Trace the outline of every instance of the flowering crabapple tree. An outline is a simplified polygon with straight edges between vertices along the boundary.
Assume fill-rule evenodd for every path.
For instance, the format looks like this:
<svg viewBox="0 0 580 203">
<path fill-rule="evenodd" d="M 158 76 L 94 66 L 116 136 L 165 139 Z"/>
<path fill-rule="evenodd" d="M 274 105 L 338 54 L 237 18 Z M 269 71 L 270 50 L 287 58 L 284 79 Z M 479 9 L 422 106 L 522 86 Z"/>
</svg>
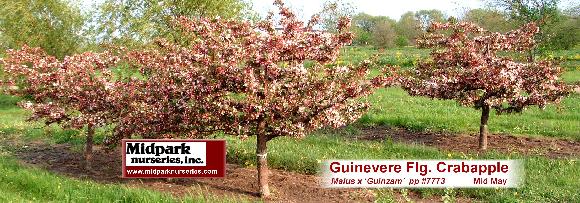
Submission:
<svg viewBox="0 0 580 203">
<path fill-rule="evenodd" d="M 194 19 L 181 18 L 177 20 L 190 38 L 190 45 L 185 47 L 163 40 L 158 41 L 158 49 L 133 52 L 127 55 L 128 61 L 147 79 L 128 82 L 132 86 L 126 88 L 133 96 L 126 99 L 132 109 L 121 115 L 119 129 L 126 134 L 146 134 L 152 137 L 167 137 L 167 134 L 187 132 L 189 136 L 207 135 L 218 132 L 243 137 L 257 136 L 257 164 L 260 193 L 263 197 L 269 197 L 267 157 L 267 142 L 279 136 L 303 137 L 308 133 L 326 126 L 342 126 L 360 117 L 368 105 L 358 98 L 369 94 L 375 86 L 366 77 L 371 62 L 367 61 L 357 66 L 337 66 L 335 62 L 342 47 L 352 42 L 352 34 L 348 31 L 350 20 L 344 17 L 338 22 L 336 34 L 316 31 L 314 27 L 318 22 L 318 16 L 314 16 L 308 23 L 301 22 L 280 0 L 274 3 L 279 8 L 280 20 L 275 22 L 271 16 L 266 20 L 252 25 L 247 22 L 231 20 L 198 18 Z M 124 123 L 139 125 L 132 128 Z"/>
<path fill-rule="evenodd" d="M 116 94 L 116 86 L 111 77 L 110 67 L 114 66 L 119 59 L 108 52 L 98 54 L 89 52 L 68 56 L 61 60 L 47 54 L 39 48 L 32 48 L 25 46 L 19 50 L 8 50 L 6 57 L 0 60 L 4 70 L 4 80 L 2 84 L 11 88 L 6 88 L 9 94 L 26 98 L 19 105 L 33 112 L 28 120 L 42 120 L 48 125 L 55 123 L 67 128 L 75 128 L 79 129 L 87 127 L 87 133 L 85 151 L 86 168 L 91 169 L 93 138 L 96 127 L 112 123 L 115 119 L 111 111 L 115 99 L 111 95 Z"/>
<path fill-rule="evenodd" d="M 539 30 L 535 23 L 530 23 L 518 29 L 504 34 L 489 32 L 471 23 L 463 22 L 459 23 L 433 23 L 424 38 L 418 40 L 418 44 L 423 47 L 432 48 L 431 59 L 420 63 L 416 69 L 408 72 L 401 80 L 401 85 L 410 95 L 427 96 L 432 98 L 449 99 L 457 100 L 461 105 L 473 107 L 482 111 L 479 138 L 479 148 L 484 151 L 487 147 L 488 119 L 492 107 L 498 113 L 520 112 L 528 106 L 536 105 L 542 108 L 550 102 L 558 102 L 569 92 L 569 88 L 559 78 L 562 69 L 550 61 L 529 62 L 516 60 L 517 53 L 523 54 L 534 47 L 534 36 Z"/>
</svg>

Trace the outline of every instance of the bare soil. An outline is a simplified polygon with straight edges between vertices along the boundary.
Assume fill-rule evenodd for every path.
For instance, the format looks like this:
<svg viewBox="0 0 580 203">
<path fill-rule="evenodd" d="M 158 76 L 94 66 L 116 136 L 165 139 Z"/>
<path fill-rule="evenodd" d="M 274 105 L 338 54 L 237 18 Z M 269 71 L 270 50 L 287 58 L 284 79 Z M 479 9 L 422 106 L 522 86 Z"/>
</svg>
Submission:
<svg viewBox="0 0 580 203">
<path fill-rule="evenodd" d="M 400 128 L 394 128 L 378 126 L 362 128 L 360 133 L 354 135 L 350 138 L 361 140 L 371 140 L 380 141 L 390 139 L 396 142 L 400 142 L 410 144 L 424 145 L 434 147 L 444 151 L 462 152 L 468 154 L 475 154 L 482 153 L 478 148 L 478 134 L 459 134 L 439 132 L 415 132 Z M 517 154 L 543 156 L 550 158 L 563 158 L 578 157 L 580 154 L 580 142 L 571 140 L 551 138 L 535 138 L 516 136 L 504 134 L 490 134 L 488 137 L 488 150 L 494 150 L 506 154 Z"/>
<path fill-rule="evenodd" d="M 72 150 L 70 145 L 66 144 L 51 145 L 40 142 L 27 143 L 27 147 L 21 147 L 15 152 L 15 156 L 25 165 L 42 168 L 63 175 L 80 179 L 88 179 L 103 183 L 115 183 L 124 184 L 134 187 L 140 187 L 169 193 L 175 196 L 181 196 L 189 194 L 203 194 L 218 197 L 226 196 L 233 199 L 256 201 L 260 200 L 258 195 L 257 176 L 255 168 L 247 168 L 232 164 L 227 165 L 227 174 L 225 178 L 190 179 L 125 179 L 121 178 L 121 167 L 120 152 L 116 150 L 95 149 L 92 172 L 84 169 L 84 162 L 79 151 Z M 279 170 L 271 170 L 270 186 L 274 196 L 266 202 L 374 202 L 376 196 L 374 190 L 362 189 L 327 189 L 319 187 L 319 180 L 317 176 Z M 438 199 L 429 199 L 421 198 L 417 193 L 410 191 L 409 198 L 416 202 L 438 202 Z M 404 201 L 403 197 L 395 190 L 395 198 L 399 201 Z"/>
</svg>

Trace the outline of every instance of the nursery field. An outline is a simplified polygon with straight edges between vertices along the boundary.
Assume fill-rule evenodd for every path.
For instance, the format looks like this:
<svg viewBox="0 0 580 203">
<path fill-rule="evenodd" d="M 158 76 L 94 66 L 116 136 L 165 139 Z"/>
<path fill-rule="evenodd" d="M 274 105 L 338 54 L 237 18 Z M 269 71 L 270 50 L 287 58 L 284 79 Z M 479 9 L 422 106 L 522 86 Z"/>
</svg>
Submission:
<svg viewBox="0 0 580 203">
<path fill-rule="evenodd" d="M 460 133 L 476 133 L 479 129 L 478 122 L 480 118 L 481 112 L 477 110 L 460 106 L 454 101 L 435 100 L 423 97 L 410 97 L 402 88 L 395 87 L 380 89 L 366 99 L 372 106 L 369 112 L 359 120 L 359 123 L 367 125 L 383 125 L 401 127 L 412 130 L 421 131 L 444 131 Z M 492 115 L 490 119 L 490 131 L 494 133 L 531 136 L 536 137 L 555 137 L 580 141 L 580 99 L 578 90 L 556 105 L 549 105 L 544 109 L 533 107 L 527 109 L 520 114 Z M 403 67 L 411 67 L 420 59 L 428 55 L 428 50 L 407 48 L 381 51 L 365 47 L 346 47 L 343 53 L 343 61 L 357 62 L 377 54 L 379 57 L 378 61 L 383 65 L 395 65 Z M 548 54 L 550 57 L 559 59 L 561 65 L 564 70 L 563 79 L 570 84 L 580 84 L 580 50 L 574 51 L 561 51 Z M 379 73 L 374 69 L 373 74 Z"/>
<path fill-rule="evenodd" d="M 459 105 L 454 101 L 443 101 L 420 97 L 412 97 L 399 87 L 381 88 L 365 99 L 371 104 L 370 111 L 355 123 L 339 129 L 324 129 L 311 134 L 300 140 L 283 137 L 272 140 L 269 144 L 269 165 L 273 168 L 272 187 L 275 200 L 286 201 L 313 201 L 324 202 L 348 199 L 363 202 L 435 201 L 454 202 L 580 202 L 580 102 L 580 93 L 576 90 L 557 105 L 548 105 L 544 110 L 533 106 L 518 114 L 500 115 L 491 114 L 489 124 L 490 135 L 489 151 L 483 152 L 477 151 L 477 135 L 479 128 L 480 111 Z M 255 137 L 244 140 L 218 134 L 213 136 L 227 140 L 228 171 L 225 179 L 165 180 L 129 180 L 120 178 L 120 153 L 114 149 L 97 148 L 96 165 L 99 172 L 85 172 L 79 164 L 84 138 L 84 131 L 64 130 L 57 126 L 46 127 L 39 123 L 27 122 L 26 118 L 29 113 L 15 105 L 22 99 L 0 94 L 0 201 L 28 202 L 41 200 L 71 202 L 109 202 L 113 201 L 132 202 L 217 202 L 262 201 L 256 193 L 258 186 L 255 182 Z M 365 189 L 334 190 L 322 189 L 315 183 L 320 163 L 326 159 L 518 159 L 523 161 L 525 166 L 525 184 L 521 188 L 511 189 Z M 377 50 L 366 47 L 345 47 L 338 64 L 356 63 L 377 53 L 381 64 L 411 67 L 428 55 L 428 50 L 405 48 L 389 50 Z M 549 53 L 545 56 L 561 60 L 561 65 L 565 71 L 563 77 L 568 84 L 580 84 L 580 50 Z M 95 143 L 100 144 L 105 136 L 111 134 L 112 128 L 97 129 Z"/>
</svg>

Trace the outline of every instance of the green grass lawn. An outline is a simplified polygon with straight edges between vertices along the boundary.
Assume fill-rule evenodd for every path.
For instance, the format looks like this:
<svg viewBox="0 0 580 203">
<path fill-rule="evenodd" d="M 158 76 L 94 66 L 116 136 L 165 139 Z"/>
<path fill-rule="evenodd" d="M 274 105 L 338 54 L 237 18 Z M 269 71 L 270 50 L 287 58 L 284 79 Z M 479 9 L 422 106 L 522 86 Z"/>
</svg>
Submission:
<svg viewBox="0 0 580 203">
<path fill-rule="evenodd" d="M 378 56 L 378 61 L 380 65 L 396 65 L 404 67 L 412 66 L 416 64 L 421 58 L 425 58 L 429 54 L 429 50 L 425 49 L 418 49 L 410 47 L 392 49 L 382 50 L 378 50 L 371 47 L 350 46 L 344 48 L 341 52 L 339 64 L 359 63 L 363 60 L 368 59 L 374 56 Z"/>
<path fill-rule="evenodd" d="M 0 197 L 0 201 L 5 202 L 51 201 L 76 202 L 84 202 L 88 201 L 99 202 L 111 202 L 115 201 L 132 202 L 171 202 L 172 198 L 168 195 L 140 189 L 130 189 L 122 186 L 114 185 L 104 185 L 98 184 L 88 181 L 82 181 L 58 176 L 43 170 L 20 166 L 14 159 L 4 155 L 0 157 Z"/>
<path fill-rule="evenodd" d="M 378 90 L 367 99 L 372 106 L 368 113 L 358 121 L 364 124 L 397 126 L 415 130 L 427 130 L 476 133 L 479 129 L 480 111 L 471 108 L 460 106 L 453 100 L 435 100 L 424 97 L 411 97 L 403 89 L 392 87 Z M 496 115 L 492 113 L 489 123 L 489 130 L 493 133 L 505 133 L 530 136 L 541 136 L 565 138 L 580 140 L 580 95 L 574 94 L 564 99 L 560 104 L 547 106 L 544 110 L 531 106 L 522 113 L 514 114 Z"/>
<path fill-rule="evenodd" d="M 180 198 L 176 198 L 166 193 L 144 189 L 128 187 L 123 185 L 115 184 L 102 184 L 87 180 L 79 180 L 62 176 L 40 169 L 22 166 L 0 146 L 0 202 L 238 202 L 242 199 L 234 199 L 218 198 L 209 194 L 207 197 L 197 193 L 193 187 L 189 196 Z"/>
<path fill-rule="evenodd" d="M 569 83 L 580 83 L 580 69 L 576 70 L 571 70 L 567 71 L 564 73 L 562 75 L 563 80 Z"/>
</svg>

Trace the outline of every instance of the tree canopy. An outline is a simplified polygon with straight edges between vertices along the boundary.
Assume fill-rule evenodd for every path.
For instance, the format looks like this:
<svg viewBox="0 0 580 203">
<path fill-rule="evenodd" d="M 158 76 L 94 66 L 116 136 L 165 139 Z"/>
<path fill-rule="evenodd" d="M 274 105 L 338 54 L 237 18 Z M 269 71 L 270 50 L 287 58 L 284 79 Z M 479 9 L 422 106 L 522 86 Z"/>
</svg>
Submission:
<svg viewBox="0 0 580 203">
<path fill-rule="evenodd" d="M 61 58 L 66 55 L 70 55 L 78 51 L 83 44 L 84 40 L 81 33 L 85 22 L 85 18 L 78 7 L 65 0 L 11 0 L 7 1 L 0 1 L 0 46 L 2 50 L 18 48 L 26 44 L 33 47 L 41 47 L 49 54 Z"/>
<path fill-rule="evenodd" d="M 421 26 L 421 24 L 417 19 L 414 12 L 405 12 L 407 13 L 403 14 L 397 23 L 396 27 L 397 33 L 399 36 L 408 41 L 409 44 L 414 44 L 415 39 L 422 33 Z"/>
<path fill-rule="evenodd" d="M 351 3 L 346 1 L 340 0 L 328 0 L 323 3 L 322 10 L 320 14 L 321 21 L 321 25 L 324 30 L 331 32 L 338 32 L 338 28 L 336 26 L 340 18 L 347 17 L 352 18 L 355 13 L 356 7 Z"/>
<path fill-rule="evenodd" d="M 445 17 L 443 13 L 439 10 L 433 9 L 429 10 L 421 10 L 416 12 L 415 15 L 416 18 L 419 22 L 419 24 L 424 32 L 427 29 L 432 23 L 437 22 L 441 22 L 445 21 Z"/>
<path fill-rule="evenodd" d="M 242 0 L 222 0 L 218 1 L 208 0 L 107 0 L 99 6 L 95 17 L 93 31 L 97 38 L 100 42 L 118 44 L 129 47 L 138 46 L 152 42 L 155 38 L 164 38 L 177 42 L 183 39 L 179 30 L 175 28 L 177 24 L 173 20 L 181 16 L 192 18 L 206 17 L 213 18 L 217 17 L 227 19 L 251 17 L 250 6 L 248 3 Z"/>
<path fill-rule="evenodd" d="M 568 49 L 575 46 L 578 42 L 578 38 L 574 36 L 579 34 L 576 21 L 573 12 L 568 12 L 560 10 L 558 7 L 562 0 L 487 0 L 487 3 L 493 8 L 499 11 L 504 12 L 509 16 L 509 22 L 520 26 L 529 22 L 533 22 L 537 23 L 541 30 L 537 37 L 538 45 L 534 52 L 536 52 L 548 49 Z M 570 8 L 572 11 L 578 8 L 577 4 Z"/>
<path fill-rule="evenodd" d="M 466 22 L 471 22 L 476 24 L 487 30 L 495 32 L 506 32 L 512 30 L 517 27 L 509 21 L 509 16 L 505 15 L 504 13 L 497 10 L 487 9 L 472 9 L 466 13 L 462 20 Z"/>
<path fill-rule="evenodd" d="M 521 54 L 535 47 L 534 35 L 540 30 L 534 23 L 525 24 L 522 28 L 505 33 L 490 32 L 471 23 L 462 22 L 460 23 L 435 23 L 429 28 L 428 32 L 418 43 L 421 47 L 432 48 L 431 59 L 423 61 L 413 70 L 407 72 L 401 80 L 401 85 L 410 95 L 425 96 L 433 98 L 457 100 L 461 105 L 482 109 L 482 113 L 480 133 L 480 148 L 485 150 L 487 143 L 487 120 L 489 116 L 490 109 L 495 109 L 499 113 L 521 112 L 528 106 L 536 105 L 542 108 L 550 102 L 558 102 L 569 93 L 569 87 L 559 77 L 562 71 L 560 67 L 550 61 L 519 61 L 514 55 Z M 497 54 L 507 52 L 513 55 Z"/>
</svg>

